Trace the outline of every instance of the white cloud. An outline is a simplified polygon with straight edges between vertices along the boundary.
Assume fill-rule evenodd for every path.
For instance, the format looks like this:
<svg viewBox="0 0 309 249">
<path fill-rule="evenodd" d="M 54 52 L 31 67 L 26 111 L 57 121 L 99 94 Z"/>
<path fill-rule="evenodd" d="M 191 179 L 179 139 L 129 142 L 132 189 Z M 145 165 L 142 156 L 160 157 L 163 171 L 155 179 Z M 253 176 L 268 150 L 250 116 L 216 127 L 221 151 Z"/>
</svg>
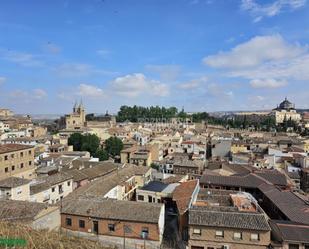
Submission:
<svg viewBox="0 0 309 249">
<path fill-rule="evenodd" d="M 152 94 L 156 96 L 164 97 L 169 95 L 169 87 L 165 84 L 161 84 L 157 83 L 159 84 L 154 84 L 152 87 Z"/>
<path fill-rule="evenodd" d="M 85 84 L 80 84 L 78 88 L 79 90 L 78 94 L 82 96 L 88 97 L 92 97 L 94 98 L 99 97 L 103 97 L 104 95 L 104 91 L 100 88 L 93 85 Z"/>
<path fill-rule="evenodd" d="M 25 102 L 29 103 L 29 102 L 37 100 L 41 100 L 47 97 L 47 93 L 42 89 L 37 89 L 29 90 L 29 91 L 18 89 L 20 90 L 13 90 L 13 91 L 9 93 L 9 97 L 16 100 L 17 101 L 21 102 Z"/>
<path fill-rule="evenodd" d="M 301 47 L 297 45 L 291 45 L 285 42 L 283 38 L 279 35 L 274 35 L 270 36 L 257 36 L 246 42 L 236 46 L 231 51 L 227 52 L 220 52 L 217 54 L 208 56 L 203 59 L 204 64 L 217 68 L 224 68 L 233 69 L 251 67 L 257 66 L 265 62 L 272 61 L 279 61 L 285 59 L 291 59 L 296 57 L 303 53 L 306 49 Z"/>
<path fill-rule="evenodd" d="M 28 99 L 28 92 L 23 90 L 15 90 L 9 93 L 9 97 L 15 99 Z"/>
<path fill-rule="evenodd" d="M 256 88 L 278 88 L 286 86 L 288 84 L 287 81 L 283 80 L 269 79 L 253 79 L 255 80 L 251 80 L 250 83 L 251 87 Z"/>
<path fill-rule="evenodd" d="M 291 81 L 304 81 L 309 80 L 309 76 L 308 72 L 309 68 L 309 60 L 308 45 L 303 46 L 287 43 L 280 35 L 275 35 L 273 36 L 262 36 L 256 37 L 244 43 L 238 45 L 229 52 L 219 53 L 216 55 L 209 56 L 204 59 L 205 63 L 215 68 L 224 69 L 223 74 L 229 77 L 236 77 L 248 80 L 253 88 L 277 88 L 286 86 Z"/>
<path fill-rule="evenodd" d="M 5 78 L 7 77 L 4 77 L 0 76 L 0 85 L 5 83 L 7 79 Z"/>
<path fill-rule="evenodd" d="M 206 83 L 208 81 L 207 77 L 202 77 L 200 78 L 191 80 L 187 82 L 179 84 L 178 87 L 181 89 L 188 90 L 197 89 L 202 83 Z"/>
<path fill-rule="evenodd" d="M 251 14 L 254 19 L 254 22 L 258 22 L 262 20 L 265 17 L 272 17 L 286 11 L 293 11 L 302 7 L 306 4 L 307 0 L 276 0 L 271 3 L 265 4 L 260 4 L 258 3 L 254 0 L 242 0 L 241 7 L 242 10 L 247 11 Z"/>
<path fill-rule="evenodd" d="M 161 80 L 166 81 L 172 81 L 176 79 L 180 73 L 181 71 L 181 67 L 178 65 L 146 65 L 145 68 L 147 70 L 154 73 L 158 73 L 160 76 Z"/>
<path fill-rule="evenodd" d="M 42 89 L 34 89 L 33 92 L 32 96 L 34 97 L 32 98 L 38 99 L 42 99 L 46 97 L 47 97 L 47 93 Z"/>
<path fill-rule="evenodd" d="M 134 73 L 136 74 L 130 74 L 125 76 L 119 77 L 110 82 L 113 91 L 122 96 L 129 97 L 136 97 L 142 94 L 146 94 L 158 96 L 162 96 L 163 97 L 169 95 L 169 88 L 167 85 L 155 80 L 149 79 L 143 74 L 139 73 Z"/>
<path fill-rule="evenodd" d="M 0 59 L 1 59 L 18 64 L 23 66 L 30 67 L 40 67 L 44 65 L 44 62 L 39 59 L 40 56 L 29 53 L 14 51 L 6 49 L 0 49 Z"/>
<path fill-rule="evenodd" d="M 66 77 L 80 77 L 87 76 L 95 74 L 99 74 L 110 75 L 116 74 L 116 72 L 106 71 L 107 70 L 98 69 L 91 65 L 82 63 L 64 63 L 54 69 L 59 76 Z"/>
<path fill-rule="evenodd" d="M 219 98 L 230 99 L 234 97 L 234 93 L 231 91 L 224 89 L 223 86 L 217 85 L 219 84 L 212 83 L 207 86 L 206 91 L 207 94 L 213 97 Z"/>
</svg>

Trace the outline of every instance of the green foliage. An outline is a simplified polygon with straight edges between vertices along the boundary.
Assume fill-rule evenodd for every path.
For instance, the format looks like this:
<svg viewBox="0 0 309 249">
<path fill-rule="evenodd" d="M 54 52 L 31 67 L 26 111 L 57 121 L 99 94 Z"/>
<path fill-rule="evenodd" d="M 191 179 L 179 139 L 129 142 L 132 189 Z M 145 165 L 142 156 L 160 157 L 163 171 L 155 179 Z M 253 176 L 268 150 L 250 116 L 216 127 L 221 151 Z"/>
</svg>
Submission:
<svg viewBox="0 0 309 249">
<path fill-rule="evenodd" d="M 194 113 L 192 116 L 192 118 L 193 122 L 197 122 L 197 123 L 199 122 L 208 120 L 210 117 L 208 113 L 206 112 L 201 112 L 197 113 Z"/>
<path fill-rule="evenodd" d="M 109 159 L 109 156 L 107 151 L 102 149 L 97 149 L 96 153 L 95 154 L 96 157 L 99 158 L 100 161 L 105 161 Z"/>
<path fill-rule="evenodd" d="M 69 145 L 73 145 L 73 150 L 76 151 L 81 151 L 82 143 L 82 137 L 84 136 L 79 133 L 75 133 L 73 134 L 69 137 L 68 142 Z"/>
<path fill-rule="evenodd" d="M 159 170 L 159 165 L 155 164 L 156 163 L 151 163 L 150 167 L 154 169 Z"/>
<path fill-rule="evenodd" d="M 90 156 L 95 156 L 98 149 L 100 145 L 100 138 L 93 134 L 89 134 L 83 135 L 79 133 L 74 133 L 69 137 L 68 142 L 69 145 L 73 145 L 73 150 L 76 151 L 87 151 L 92 155 Z"/>
<path fill-rule="evenodd" d="M 120 155 L 120 153 L 123 148 L 123 144 L 121 140 L 119 138 L 115 137 L 111 137 L 105 141 L 105 148 L 108 153 L 109 154 L 113 156 Z"/>
<path fill-rule="evenodd" d="M 161 118 L 170 119 L 168 118 L 176 117 L 178 111 L 176 107 L 170 107 L 168 108 L 156 106 L 147 107 L 143 107 L 134 105 L 133 107 L 127 106 L 121 106 L 117 116 L 117 121 L 119 122 L 123 122 L 128 120 L 132 122 L 138 122 L 139 119 L 149 119 Z"/>
</svg>

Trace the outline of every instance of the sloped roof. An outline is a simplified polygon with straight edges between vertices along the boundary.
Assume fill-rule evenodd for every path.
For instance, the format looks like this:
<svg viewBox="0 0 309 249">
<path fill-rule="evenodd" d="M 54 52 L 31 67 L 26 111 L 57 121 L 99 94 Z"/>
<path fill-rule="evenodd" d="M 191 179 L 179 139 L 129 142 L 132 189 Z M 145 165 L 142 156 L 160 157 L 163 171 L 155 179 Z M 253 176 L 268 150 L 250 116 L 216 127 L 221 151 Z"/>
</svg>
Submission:
<svg viewBox="0 0 309 249">
<path fill-rule="evenodd" d="M 184 182 L 175 188 L 173 195 L 173 201 L 176 201 L 176 203 L 178 210 L 180 214 L 184 214 L 188 209 L 190 205 L 192 198 L 193 194 L 195 190 L 198 186 L 198 180 L 192 180 L 190 181 Z"/>
<path fill-rule="evenodd" d="M 28 222 L 34 220 L 35 216 L 45 209 L 48 208 L 48 205 L 43 203 L 31 202 L 26 201 L 6 200 L 0 200 L 0 220 L 11 221 Z"/>
<path fill-rule="evenodd" d="M 194 225 L 231 228 L 243 229 L 263 231 L 269 231 L 270 229 L 268 222 L 264 214 L 258 213 L 231 212 L 216 211 L 212 211 L 192 208 L 189 211 L 189 224 Z"/>
<path fill-rule="evenodd" d="M 287 221 L 271 220 L 270 225 L 271 226 L 273 231 L 279 236 L 278 240 L 279 239 L 282 241 L 294 242 L 309 243 L 309 225 L 305 225 L 293 222 Z"/>
<path fill-rule="evenodd" d="M 29 182 L 30 184 L 31 180 L 22 178 L 14 177 L 10 177 L 0 181 L 0 187 L 7 188 L 13 188 L 28 184 Z"/>
</svg>

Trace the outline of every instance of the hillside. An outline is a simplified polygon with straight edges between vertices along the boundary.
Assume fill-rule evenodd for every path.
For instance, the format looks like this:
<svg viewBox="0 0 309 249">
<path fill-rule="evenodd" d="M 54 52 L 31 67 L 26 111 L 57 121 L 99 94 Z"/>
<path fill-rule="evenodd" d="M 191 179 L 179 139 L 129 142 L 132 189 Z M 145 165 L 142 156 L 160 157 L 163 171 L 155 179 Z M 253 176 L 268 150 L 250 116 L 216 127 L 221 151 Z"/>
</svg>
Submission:
<svg viewBox="0 0 309 249">
<path fill-rule="evenodd" d="M 0 239 L 23 239 L 27 241 L 26 247 L 17 247 L 15 248 L 32 249 L 86 249 L 113 249 L 110 247 L 105 247 L 100 244 L 96 242 L 85 239 L 75 237 L 71 237 L 67 236 L 63 233 L 44 231 L 46 230 L 38 231 L 34 230 L 24 225 L 0 222 Z M 0 241 L 0 248 L 5 248 Z"/>
</svg>

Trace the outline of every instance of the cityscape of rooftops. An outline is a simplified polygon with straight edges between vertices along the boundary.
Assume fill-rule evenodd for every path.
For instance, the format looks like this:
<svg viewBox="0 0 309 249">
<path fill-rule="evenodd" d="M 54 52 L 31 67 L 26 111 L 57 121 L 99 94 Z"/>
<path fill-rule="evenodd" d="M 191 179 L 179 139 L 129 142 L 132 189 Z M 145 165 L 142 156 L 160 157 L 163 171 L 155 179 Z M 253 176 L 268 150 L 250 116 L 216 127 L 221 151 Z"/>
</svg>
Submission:
<svg viewBox="0 0 309 249">
<path fill-rule="evenodd" d="M 50 1 L 28 0 L 2 0 L 0 7 L 0 248 L 51 249 L 309 249 L 309 0 L 56 0 Z"/>
</svg>

